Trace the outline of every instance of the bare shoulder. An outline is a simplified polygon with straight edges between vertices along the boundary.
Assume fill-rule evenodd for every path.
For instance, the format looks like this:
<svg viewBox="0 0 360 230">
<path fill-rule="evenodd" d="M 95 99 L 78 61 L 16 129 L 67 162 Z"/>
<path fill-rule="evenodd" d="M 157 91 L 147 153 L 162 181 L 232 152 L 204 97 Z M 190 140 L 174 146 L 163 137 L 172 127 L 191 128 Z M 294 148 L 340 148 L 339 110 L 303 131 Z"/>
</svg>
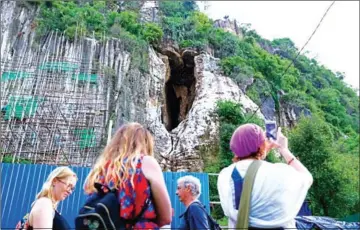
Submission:
<svg viewBox="0 0 360 230">
<path fill-rule="evenodd" d="M 53 207 L 52 202 L 49 198 L 43 197 L 36 200 L 36 201 L 30 212 L 29 217 L 30 225 L 32 225 L 35 217 L 35 219 L 42 219 L 46 217 L 51 217 L 48 215 L 53 215 L 54 211 Z"/>
<path fill-rule="evenodd" d="M 53 205 L 51 199 L 46 197 L 41 197 L 43 198 L 39 198 L 35 203 L 32 209 L 32 213 L 47 211 L 52 211 L 53 209 Z"/>
<path fill-rule="evenodd" d="M 148 166 L 151 167 L 160 167 L 157 161 L 154 157 L 150 156 L 144 156 L 143 159 L 143 164 Z"/>
<path fill-rule="evenodd" d="M 143 157 L 142 168 L 143 172 L 146 178 L 150 180 L 155 177 L 162 173 L 161 170 L 161 168 L 157 161 L 154 157 L 150 156 L 145 156 Z"/>
</svg>

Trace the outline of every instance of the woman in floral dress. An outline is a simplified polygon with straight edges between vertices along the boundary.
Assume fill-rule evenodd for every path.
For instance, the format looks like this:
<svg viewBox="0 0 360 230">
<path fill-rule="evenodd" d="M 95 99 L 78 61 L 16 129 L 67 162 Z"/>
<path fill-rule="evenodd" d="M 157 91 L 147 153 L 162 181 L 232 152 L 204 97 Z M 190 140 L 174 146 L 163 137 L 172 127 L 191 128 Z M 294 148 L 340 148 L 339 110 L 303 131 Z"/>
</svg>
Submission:
<svg viewBox="0 0 360 230">
<path fill-rule="evenodd" d="M 127 228 L 140 229 L 158 229 L 165 225 L 170 224 L 172 217 L 172 212 L 169 194 L 166 187 L 164 178 L 160 167 L 153 155 L 153 149 L 154 143 L 153 138 L 149 131 L 137 123 L 130 123 L 121 126 L 110 142 L 105 148 L 87 177 L 84 187 L 86 193 L 91 194 L 97 191 L 93 184 L 97 182 L 106 185 L 111 189 L 115 188 L 118 189 L 118 200 L 121 207 L 119 215 L 123 218 L 129 220 L 135 219 L 141 212 L 144 206 L 147 205 L 144 212 L 133 226 L 127 226 Z M 150 202 L 146 202 L 149 198 Z"/>
</svg>

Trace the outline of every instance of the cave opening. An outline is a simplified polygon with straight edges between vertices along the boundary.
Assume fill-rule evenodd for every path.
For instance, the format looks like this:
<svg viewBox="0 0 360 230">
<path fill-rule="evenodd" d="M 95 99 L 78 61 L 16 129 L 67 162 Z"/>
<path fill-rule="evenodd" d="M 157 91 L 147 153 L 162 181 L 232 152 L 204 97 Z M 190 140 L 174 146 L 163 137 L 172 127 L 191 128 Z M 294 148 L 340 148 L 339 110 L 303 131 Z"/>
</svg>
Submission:
<svg viewBox="0 0 360 230">
<path fill-rule="evenodd" d="M 165 84 L 165 107 L 162 114 L 163 123 L 164 123 L 167 130 L 170 131 L 177 127 L 184 119 L 186 119 L 188 113 L 192 106 L 194 100 L 195 94 L 195 86 L 196 80 L 194 74 L 194 69 L 195 65 L 194 58 L 194 52 L 183 52 L 182 54 L 172 55 L 167 54 L 169 62 L 170 74 Z"/>
</svg>

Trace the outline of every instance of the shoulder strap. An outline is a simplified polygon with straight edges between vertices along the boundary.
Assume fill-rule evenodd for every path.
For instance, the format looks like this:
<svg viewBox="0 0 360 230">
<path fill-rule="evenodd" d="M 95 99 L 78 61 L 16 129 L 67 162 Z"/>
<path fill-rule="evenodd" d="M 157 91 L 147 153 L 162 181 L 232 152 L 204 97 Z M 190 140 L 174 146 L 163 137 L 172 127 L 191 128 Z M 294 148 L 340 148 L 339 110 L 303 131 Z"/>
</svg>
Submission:
<svg viewBox="0 0 360 230">
<path fill-rule="evenodd" d="M 211 223 L 210 222 L 210 226 L 217 224 L 217 223 L 213 218 L 207 211 L 204 206 L 203 206 L 201 202 L 197 201 L 192 204 L 194 204 L 198 205 L 205 213 L 206 214 L 208 219 Z"/>
<path fill-rule="evenodd" d="M 107 185 L 99 183 L 94 183 L 94 187 L 96 188 L 98 193 L 102 195 L 104 195 L 109 192 L 111 192 L 117 194 L 118 190 L 116 189 L 110 189 Z M 126 221 L 132 224 L 134 224 L 138 222 L 138 221 L 142 216 L 148 207 L 150 203 L 150 198 L 151 197 L 147 198 L 143 207 L 139 214 L 134 218 L 134 219 Z M 105 192 L 104 192 L 103 188 L 105 188 L 109 191 Z"/>
<path fill-rule="evenodd" d="M 209 217 L 209 215 L 207 211 L 203 205 L 201 205 L 203 204 L 198 201 L 194 201 L 196 202 L 192 203 L 198 205 Z"/>
<path fill-rule="evenodd" d="M 249 167 L 245 175 L 243 189 L 241 196 L 240 201 L 238 212 L 238 216 L 236 225 L 236 229 L 248 229 L 249 225 L 250 202 L 251 194 L 255 178 L 258 170 L 262 163 L 262 161 L 260 160 L 254 160 Z"/>
<path fill-rule="evenodd" d="M 198 206 L 207 214 L 206 210 L 199 201 L 196 201 L 192 203 L 188 206 L 190 207 L 187 207 L 185 212 L 181 215 L 179 217 L 180 219 L 183 215 L 185 218 L 186 222 L 188 222 L 188 216 L 189 210 L 191 205 L 196 205 Z"/>
</svg>

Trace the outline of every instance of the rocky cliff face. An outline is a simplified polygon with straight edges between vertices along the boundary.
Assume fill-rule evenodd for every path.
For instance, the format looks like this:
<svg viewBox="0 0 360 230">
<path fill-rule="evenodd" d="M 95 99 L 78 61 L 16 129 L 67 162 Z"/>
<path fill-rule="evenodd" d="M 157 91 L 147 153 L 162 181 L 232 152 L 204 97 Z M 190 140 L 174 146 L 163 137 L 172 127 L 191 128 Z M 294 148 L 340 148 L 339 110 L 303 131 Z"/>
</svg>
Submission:
<svg viewBox="0 0 360 230">
<path fill-rule="evenodd" d="M 21 53 L 18 53 L 19 56 L 23 55 L 26 51 L 35 44 L 33 43 L 35 34 L 34 31 L 36 27 L 35 20 L 34 22 L 35 17 L 38 12 L 38 8 L 37 7 L 26 2 L 10 1 L 1 1 L 1 58 L 2 62 L 6 61 L 11 59 L 14 54 L 15 50 L 21 50 Z"/>
<path fill-rule="evenodd" d="M 164 101 L 165 65 L 152 48 L 144 52 L 148 55 L 146 71 L 142 71 L 134 65 L 131 54 L 125 51 L 123 42 L 116 39 L 107 39 L 103 41 L 87 38 L 77 38 L 73 41 L 67 40 L 61 33 L 53 32 L 40 39 L 36 35 L 33 25 L 36 14 L 38 10 L 36 5 L 10 1 L 1 3 L 1 26 L 2 30 L 1 45 L 1 73 L 2 77 L 1 92 L 1 107 L 5 117 L 1 120 L 3 153 L 9 154 L 42 162 L 62 164 L 81 164 L 88 165 L 93 162 L 102 146 L 94 143 L 106 143 L 108 129 L 111 124 L 114 132 L 123 122 L 136 121 L 146 125 L 153 125 L 157 126 L 161 115 L 160 108 Z M 163 133 L 157 133 L 161 138 Z"/>
<path fill-rule="evenodd" d="M 201 149 L 213 145 L 218 145 L 218 122 L 215 114 L 216 102 L 219 100 L 230 100 L 240 102 L 247 111 L 255 111 L 257 107 L 247 96 L 243 94 L 237 85 L 229 78 L 223 76 L 219 70 L 218 64 L 218 60 L 207 54 L 201 54 L 194 57 L 194 68 L 195 96 L 186 118 L 182 120 L 177 127 L 169 132 L 171 140 L 170 151 L 161 151 L 163 160 L 161 162 L 164 168 L 174 171 L 201 171 L 203 168 L 203 162 L 201 154 Z M 260 112 L 256 115 L 263 117 Z"/>
<path fill-rule="evenodd" d="M 146 22 L 153 22 L 157 23 L 160 22 L 159 14 L 159 2 L 157 1 L 145 1 L 141 7 L 140 11 L 141 17 L 141 21 Z"/>
<path fill-rule="evenodd" d="M 275 103 L 274 99 L 270 96 L 266 97 L 261 97 L 262 104 L 260 109 L 262 114 L 263 114 L 265 119 L 269 120 L 276 121 L 279 126 L 293 128 L 296 123 L 302 115 L 307 116 L 311 116 L 311 111 L 305 107 L 287 103 L 286 101 L 282 100 L 281 95 L 278 95 L 279 99 L 279 111 L 277 112 L 275 108 Z"/>
<path fill-rule="evenodd" d="M 111 38 L 100 41 L 89 38 L 77 38 L 73 41 L 68 41 L 60 32 L 53 32 L 41 39 L 36 37 L 34 19 L 38 10 L 35 5 L 10 1 L 1 3 L 1 73 L 2 77 L 1 92 L 1 105 L 3 116 L 1 122 L 1 147 L 5 153 L 39 162 L 62 164 L 91 165 L 110 135 L 123 123 L 133 121 L 142 123 L 153 133 L 156 143 L 155 149 L 156 155 L 164 170 L 179 171 L 202 171 L 204 154 L 213 154 L 203 150 L 218 145 L 218 120 L 214 111 L 218 100 L 231 100 L 241 103 L 246 112 L 256 111 L 257 107 L 230 78 L 223 76 L 219 69 L 218 60 L 205 53 L 200 54 L 190 50 L 178 50 L 167 46 L 158 53 L 151 48 L 144 52 L 148 55 L 145 71 L 134 64 L 134 59 L 131 53 L 125 51 L 123 41 Z M 145 15 L 143 21 L 151 21 L 149 17 Z M 265 117 L 258 111 L 258 117 Z"/>
<path fill-rule="evenodd" d="M 219 28 L 223 28 L 226 31 L 234 34 L 240 37 L 241 38 L 243 38 L 243 35 L 240 27 L 239 26 L 237 21 L 235 20 L 230 20 L 227 16 L 222 19 L 218 19 L 214 21 L 214 26 Z"/>
</svg>

